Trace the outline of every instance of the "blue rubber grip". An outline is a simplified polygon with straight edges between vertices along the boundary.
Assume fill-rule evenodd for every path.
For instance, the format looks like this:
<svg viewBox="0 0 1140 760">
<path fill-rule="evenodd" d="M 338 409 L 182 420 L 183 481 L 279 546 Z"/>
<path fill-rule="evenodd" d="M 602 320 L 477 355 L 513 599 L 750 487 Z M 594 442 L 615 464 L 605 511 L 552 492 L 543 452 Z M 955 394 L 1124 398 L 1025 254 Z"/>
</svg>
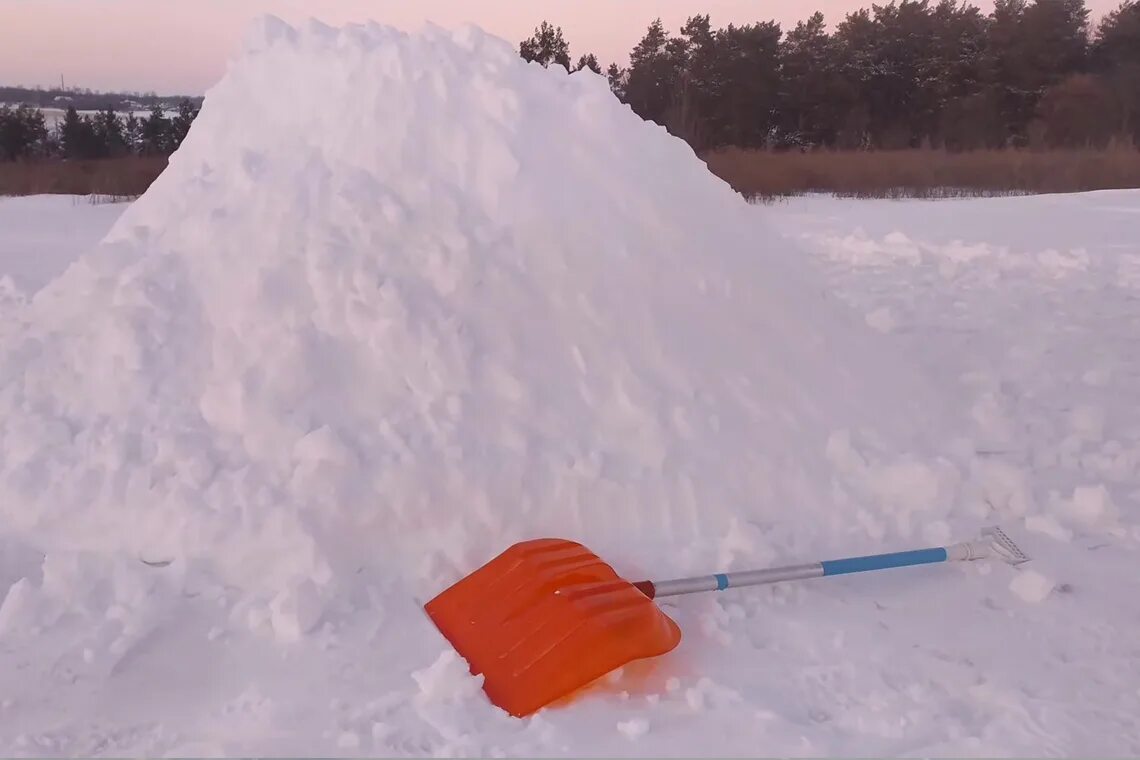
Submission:
<svg viewBox="0 0 1140 760">
<path fill-rule="evenodd" d="M 946 548 L 934 548 L 850 558 L 821 562 L 824 576 L 828 576 L 932 563 L 943 562 L 947 560 Z"/>
</svg>

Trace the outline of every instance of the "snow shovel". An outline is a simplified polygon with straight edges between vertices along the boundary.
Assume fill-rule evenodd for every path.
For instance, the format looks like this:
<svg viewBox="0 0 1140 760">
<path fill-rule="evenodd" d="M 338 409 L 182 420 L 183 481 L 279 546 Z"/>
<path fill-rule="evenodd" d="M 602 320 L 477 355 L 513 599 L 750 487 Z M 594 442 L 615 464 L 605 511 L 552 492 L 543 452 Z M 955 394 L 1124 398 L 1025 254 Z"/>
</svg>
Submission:
<svg viewBox="0 0 1140 760">
<path fill-rule="evenodd" d="M 472 675 L 484 674 L 483 688 L 491 702 L 516 717 L 524 717 L 632 661 L 665 654 L 677 646 L 682 636 L 679 627 L 653 603 L 654 598 L 786 581 L 950 561 L 967 561 L 996 557 L 1016 566 L 1029 559 L 999 527 L 983 529 L 980 539 L 948 546 L 849 558 L 760 570 L 717 574 L 659 582 L 623 580 L 609 565 L 576 541 L 557 539 L 538 539 L 518 543 L 439 594 L 424 606 L 431 619 L 469 666 Z"/>
</svg>

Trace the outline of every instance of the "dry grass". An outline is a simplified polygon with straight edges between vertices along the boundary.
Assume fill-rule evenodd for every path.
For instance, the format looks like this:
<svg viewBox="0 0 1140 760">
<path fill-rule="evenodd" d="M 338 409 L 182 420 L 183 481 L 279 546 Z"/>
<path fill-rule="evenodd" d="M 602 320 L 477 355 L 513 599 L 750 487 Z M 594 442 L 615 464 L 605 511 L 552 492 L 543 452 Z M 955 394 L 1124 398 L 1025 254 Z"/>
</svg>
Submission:
<svg viewBox="0 0 1140 760">
<path fill-rule="evenodd" d="M 1140 151 L 1128 145 L 1103 149 L 1034 151 L 1026 150 L 986 150 L 955 152 L 932 149 L 888 151 L 817 151 L 804 153 L 730 149 L 711 152 L 703 156 L 711 171 L 747 197 L 760 200 L 807 193 L 830 193 L 847 197 L 890 198 L 912 197 L 927 198 L 1075 192 L 1105 189 L 1140 188 Z"/>
<path fill-rule="evenodd" d="M 0 163 L 0 195 L 70 194 L 90 196 L 93 201 L 132 199 L 142 194 L 167 166 L 167 158 L 161 157 L 129 157 L 103 160 L 75 161 L 52 160 L 42 161 L 24 161 Z"/>
<path fill-rule="evenodd" d="M 955 153 L 941 150 L 772 152 L 757 150 L 725 149 L 703 155 L 711 171 L 750 199 L 765 199 L 809 193 L 831 193 L 847 197 L 893 198 L 908 197 L 926 198 L 1072 192 L 1103 189 L 1140 188 L 1140 151 L 1128 145 L 1102 149 L 1033 151 L 1027 150 L 980 150 Z M 93 202 L 130 199 L 142 194 L 167 166 L 166 157 L 128 158 L 93 161 L 52 161 L 0 163 L 0 196 L 58 193 L 90 196 Z"/>
</svg>

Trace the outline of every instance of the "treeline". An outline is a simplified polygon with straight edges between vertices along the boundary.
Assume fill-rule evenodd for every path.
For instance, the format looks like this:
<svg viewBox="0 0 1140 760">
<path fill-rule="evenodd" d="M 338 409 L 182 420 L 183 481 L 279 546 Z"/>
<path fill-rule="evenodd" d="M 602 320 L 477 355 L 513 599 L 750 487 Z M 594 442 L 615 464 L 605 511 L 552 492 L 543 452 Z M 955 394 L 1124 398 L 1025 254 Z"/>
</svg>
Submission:
<svg viewBox="0 0 1140 760">
<path fill-rule="evenodd" d="M 1140 143 L 1140 0 L 1127 0 L 1093 28 L 1084 0 L 996 0 L 991 14 L 957 0 L 896 0 L 848 14 L 832 31 L 826 27 L 824 15 L 818 11 L 786 33 L 773 21 L 713 29 L 708 14 L 693 16 L 672 36 L 657 18 L 631 52 L 628 68 L 611 64 L 606 72 L 612 91 L 639 116 L 662 125 L 700 150 L 722 147 L 876 149 L 943 147 L 951 150 L 1016 147 L 1104 147 L 1111 142 Z M 574 65 L 562 30 L 544 21 L 518 48 L 524 60 L 603 72 L 594 55 L 584 55 Z"/>
<path fill-rule="evenodd" d="M 150 110 L 158 105 L 171 111 L 181 101 L 187 101 L 200 109 L 203 101 L 203 96 L 159 95 L 153 92 L 99 92 L 84 88 L 53 88 L 4 86 L 0 85 L 0 103 L 21 104 L 43 108 L 65 108 L 73 105 L 78 111 L 94 111 L 108 108 L 121 112 Z"/>
<path fill-rule="evenodd" d="M 41 109 L 24 104 L 16 107 L 0 106 L 0 161 L 60 158 L 74 160 L 117 158 L 128 156 L 169 156 L 181 145 L 200 109 L 189 100 L 182 100 L 175 116 L 168 116 L 162 106 L 156 104 L 147 116 L 139 117 L 132 113 L 122 116 L 110 107 L 95 113 L 80 115 L 73 105 L 51 130 Z"/>
</svg>

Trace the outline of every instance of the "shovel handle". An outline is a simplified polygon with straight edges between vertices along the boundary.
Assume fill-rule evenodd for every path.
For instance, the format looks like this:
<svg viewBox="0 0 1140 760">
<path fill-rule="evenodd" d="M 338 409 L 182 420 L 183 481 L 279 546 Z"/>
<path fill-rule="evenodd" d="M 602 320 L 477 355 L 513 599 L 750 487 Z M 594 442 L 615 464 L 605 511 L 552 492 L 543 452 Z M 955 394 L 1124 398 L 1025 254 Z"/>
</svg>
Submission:
<svg viewBox="0 0 1140 760">
<path fill-rule="evenodd" d="M 952 559 L 974 559 L 979 557 L 970 552 L 956 551 L 957 547 L 939 547 L 846 558 L 806 564 L 760 570 L 725 573 L 656 582 L 644 581 L 632 584 L 650 599 L 710 591 L 720 591 L 730 588 L 764 584 L 942 562 Z"/>
</svg>

